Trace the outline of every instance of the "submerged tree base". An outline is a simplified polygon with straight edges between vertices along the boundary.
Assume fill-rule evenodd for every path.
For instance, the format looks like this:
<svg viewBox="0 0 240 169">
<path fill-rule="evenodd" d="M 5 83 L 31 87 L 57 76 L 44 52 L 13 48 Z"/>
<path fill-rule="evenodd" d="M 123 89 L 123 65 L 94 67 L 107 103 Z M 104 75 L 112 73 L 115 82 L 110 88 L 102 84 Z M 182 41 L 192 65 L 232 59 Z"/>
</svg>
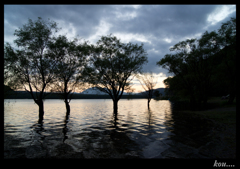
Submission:
<svg viewBox="0 0 240 169">
<path fill-rule="evenodd" d="M 113 101 L 113 110 L 115 115 L 117 115 L 118 109 L 118 101 Z"/>
</svg>

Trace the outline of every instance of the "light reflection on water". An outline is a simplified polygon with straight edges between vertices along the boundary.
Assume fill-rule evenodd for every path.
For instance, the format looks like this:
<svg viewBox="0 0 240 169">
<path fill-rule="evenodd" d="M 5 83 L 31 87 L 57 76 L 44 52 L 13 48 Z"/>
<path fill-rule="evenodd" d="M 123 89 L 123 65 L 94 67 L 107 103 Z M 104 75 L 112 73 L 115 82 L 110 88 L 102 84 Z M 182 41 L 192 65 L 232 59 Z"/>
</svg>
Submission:
<svg viewBox="0 0 240 169">
<path fill-rule="evenodd" d="M 15 103 L 11 104 L 5 104 L 4 121 L 4 128 L 5 134 L 13 136 L 21 140 L 20 147 L 36 145 L 45 143 L 49 146 L 53 146 L 61 142 L 63 142 L 71 145 L 80 151 L 84 150 L 87 147 L 76 143 L 83 141 L 93 143 L 98 143 L 99 145 L 89 144 L 90 147 L 101 148 L 101 144 L 104 144 L 104 140 L 99 140 L 102 134 L 109 141 L 113 136 L 113 140 L 117 143 L 116 139 L 127 143 L 118 142 L 127 146 L 129 142 L 129 148 L 124 151 L 132 150 L 139 152 L 144 157 L 149 157 L 155 155 L 148 152 L 147 147 L 152 142 L 166 139 L 169 133 L 164 126 L 165 118 L 171 114 L 171 105 L 169 101 L 152 101 L 150 110 L 147 109 L 146 100 L 139 99 L 137 100 L 120 100 L 118 107 L 118 115 L 115 119 L 113 115 L 113 105 L 112 100 L 72 100 L 70 104 L 71 106 L 71 110 L 70 117 L 66 117 L 65 112 L 65 107 L 63 101 L 59 100 L 48 100 L 44 102 L 44 109 L 45 111 L 43 123 L 38 124 L 38 107 L 34 104 L 32 100 L 15 100 Z M 124 135 L 120 135 L 117 133 L 124 133 Z M 135 146 L 131 145 L 133 142 Z M 136 146 L 137 150 L 134 150 Z"/>
<path fill-rule="evenodd" d="M 161 157 L 160 153 L 169 147 L 165 141 L 172 135 L 171 128 L 173 125 L 171 105 L 170 101 L 158 101 L 152 100 L 150 104 L 150 110 L 147 109 L 147 101 L 144 99 L 120 100 L 118 104 L 118 116 L 114 118 L 113 111 L 113 104 L 112 100 L 72 100 L 70 103 L 71 109 L 70 116 L 66 117 L 65 103 L 61 100 L 46 100 L 44 103 L 44 120 L 40 125 L 38 122 L 38 106 L 31 100 L 26 99 L 24 100 L 5 100 L 4 111 L 4 131 L 7 136 L 20 140 L 18 144 L 9 146 L 26 148 L 30 146 L 39 145 L 46 151 L 47 158 L 60 153 L 55 150 L 58 145 L 63 143 L 71 146 L 71 152 L 84 152 L 86 158 L 103 157 L 122 157 L 127 154 L 133 152 L 137 153 L 139 157 L 147 158 L 156 157 Z M 113 155 L 115 152 L 116 156 Z"/>
</svg>

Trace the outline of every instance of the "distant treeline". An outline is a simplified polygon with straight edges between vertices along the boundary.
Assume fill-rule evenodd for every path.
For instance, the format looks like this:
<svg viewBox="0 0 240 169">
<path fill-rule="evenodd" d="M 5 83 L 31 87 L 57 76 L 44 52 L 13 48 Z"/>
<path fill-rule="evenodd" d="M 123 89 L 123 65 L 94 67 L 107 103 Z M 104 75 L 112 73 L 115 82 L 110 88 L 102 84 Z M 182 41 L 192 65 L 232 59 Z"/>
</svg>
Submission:
<svg viewBox="0 0 240 169">
<path fill-rule="evenodd" d="M 111 97 L 109 95 L 85 94 L 74 93 L 71 99 L 111 99 Z M 11 94 L 6 95 L 5 98 L 6 99 L 32 99 L 31 94 L 27 92 L 23 91 L 12 91 Z M 55 93 L 46 93 L 47 95 L 45 99 L 63 99 L 59 94 Z M 141 99 L 145 97 L 142 95 L 124 95 L 123 94 L 122 99 Z M 39 94 L 38 92 L 37 94 Z"/>
</svg>

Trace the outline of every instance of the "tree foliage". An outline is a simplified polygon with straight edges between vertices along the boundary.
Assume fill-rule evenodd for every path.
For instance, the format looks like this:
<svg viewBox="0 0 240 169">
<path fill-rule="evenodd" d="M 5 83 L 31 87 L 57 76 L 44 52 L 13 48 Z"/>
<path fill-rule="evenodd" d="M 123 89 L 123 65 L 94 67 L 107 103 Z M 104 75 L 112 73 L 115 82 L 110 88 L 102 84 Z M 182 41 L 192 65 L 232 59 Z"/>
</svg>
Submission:
<svg viewBox="0 0 240 169">
<path fill-rule="evenodd" d="M 136 73 L 140 72 L 143 64 L 147 63 L 147 59 L 145 50 L 143 48 L 143 44 L 139 46 L 140 45 L 129 43 L 125 44 L 120 42 L 121 41 L 111 34 L 107 36 L 102 36 L 95 46 L 92 45 L 91 53 L 92 53 L 90 61 L 90 65 L 87 70 L 88 72 L 88 82 L 97 88 L 97 89 L 110 95 L 116 106 L 118 101 L 121 97 L 124 90 L 128 90 L 131 86 L 130 83 L 133 77 Z"/>
<path fill-rule="evenodd" d="M 82 79 L 83 79 L 82 73 L 84 69 L 86 62 L 87 62 L 86 55 L 88 55 L 88 47 L 87 42 L 82 43 L 78 43 L 79 40 L 75 38 L 74 40 L 70 41 L 68 40 L 66 36 L 59 36 L 56 38 L 54 38 L 54 41 L 50 43 L 49 48 L 50 48 L 50 52 L 48 54 L 49 57 L 54 60 L 54 59 L 57 60 L 56 65 L 54 71 L 55 81 L 52 85 L 52 91 L 57 93 L 61 96 L 64 101 L 66 105 L 67 113 L 68 115 L 70 112 L 70 108 L 69 104 L 74 91 L 77 89 L 83 89 L 84 84 Z"/>
<path fill-rule="evenodd" d="M 49 50 L 49 44 L 52 39 L 51 35 L 53 30 L 56 31 L 58 30 L 56 23 L 43 21 L 40 17 L 38 20 L 34 22 L 29 18 L 29 23 L 20 28 L 15 31 L 14 35 L 18 37 L 14 42 L 18 47 L 20 49 L 14 49 L 8 42 L 5 46 L 4 51 L 5 70 L 9 77 L 9 80 L 4 82 L 11 84 L 10 86 L 18 85 L 18 88 L 23 88 L 27 91 L 32 92 L 36 91 L 39 92 L 43 92 L 47 88 L 49 83 L 52 83 L 54 79 L 53 74 L 53 66 L 57 63 L 49 58 L 47 54 Z M 35 102 L 39 99 L 39 96 L 33 94 L 33 98 Z M 41 97 L 44 98 L 44 96 Z"/>
<path fill-rule="evenodd" d="M 14 34 L 17 38 L 14 42 L 18 47 L 18 49 L 14 49 L 8 42 L 4 48 L 4 69 L 6 76 L 5 83 L 11 87 L 20 89 L 24 89 L 30 93 L 34 101 L 39 107 L 39 118 L 42 119 L 43 117 L 43 100 L 46 96 L 45 90 L 50 90 L 50 84 L 54 82 L 55 79 L 54 74 L 54 69 L 57 63 L 57 59 L 54 60 L 49 57 L 48 54 L 50 50 L 49 45 L 53 39 L 52 34 L 58 31 L 57 24 L 51 21 L 45 21 L 40 18 L 36 21 L 32 21 L 30 18 L 27 24 L 23 25 L 23 27 L 16 30 Z"/>
<path fill-rule="evenodd" d="M 148 100 L 148 110 L 149 108 L 149 104 L 152 98 L 154 93 L 153 94 L 154 89 L 152 89 L 156 86 L 157 82 L 158 81 L 154 80 L 154 78 L 153 73 L 145 73 L 141 74 L 137 76 L 140 83 L 142 87 L 145 91 L 144 96 L 145 94 L 145 96 Z M 158 94 L 159 96 L 159 93 Z"/>
<path fill-rule="evenodd" d="M 43 100 L 47 95 L 46 91 L 56 92 L 61 94 L 66 104 L 67 112 L 71 112 L 69 104 L 71 96 L 75 89 L 85 83 L 91 84 L 101 91 L 108 93 L 114 102 L 115 108 L 117 108 L 117 101 L 121 98 L 123 91 L 131 89 L 131 80 L 135 74 L 140 72 L 143 64 L 147 63 L 146 51 L 143 48 L 143 44 L 139 45 L 130 43 L 125 44 L 115 37 L 111 35 L 106 36 L 102 36 L 96 45 L 90 45 L 86 42 L 79 44 L 77 39 L 70 41 L 64 36 L 57 36 L 53 35 L 59 30 L 56 23 L 50 20 L 46 21 L 39 17 L 35 22 L 29 19 L 27 24 L 16 30 L 14 34 L 17 38 L 14 42 L 18 48 L 15 48 L 7 42 L 4 47 L 4 84 L 15 90 L 22 89 L 30 93 L 33 100 L 39 107 L 39 120 L 43 119 L 44 112 L 43 107 Z"/>
<path fill-rule="evenodd" d="M 228 84 L 234 86 L 229 92 L 232 96 L 234 92 L 236 87 L 235 71 L 236 73 L 234 62 L 236 54 L 236 19 L 232 19 L 226 23 L 223 23 L 221 27 L 218 31 L 207 32 L 203 33 L 200 39 L 188 39 L 184 41 L 178 43 L 173 46 L 170 50 L 174 54 L 167 54 L 156 64 L 168 70 L 169 72 L 174 74 L 174 76 L 167 79 L 164 82 L 167 87 L 169 87 L 169 91 L 170 91 L 176 95 L 180 95 L 189 98 L 192 106 L 198 108 L 205 107 L 209 96 L 215 91 L 217 85 L 219 87 L 219 78 L 224 77 Z"/>
</svg>

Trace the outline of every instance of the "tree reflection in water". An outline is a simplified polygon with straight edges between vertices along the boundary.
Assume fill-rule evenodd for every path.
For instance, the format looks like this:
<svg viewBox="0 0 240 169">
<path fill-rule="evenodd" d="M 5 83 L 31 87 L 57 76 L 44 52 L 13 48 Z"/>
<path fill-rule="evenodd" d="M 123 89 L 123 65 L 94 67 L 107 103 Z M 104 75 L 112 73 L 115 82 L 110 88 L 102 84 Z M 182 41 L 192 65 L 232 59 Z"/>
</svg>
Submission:
<svg viewBox="0 0 240 169">
<path fill-rule="evenodd" d="M 111 100 L 73 101 L 73 108 L 70 116 L 66 116 L 66 112 L 61 111 L 65 108 L 61 101 L 57 101 L 53 100 L 46 102 L 46 119 L 36 122 L 36 115 L 34 115 L 34 107 L 24 108 L 32 102 L 23 100 L 16 102 L 10 111 L 4 112 L 4 134 L 5 132 L 4 142 L 8 157 L 15 153 L 9 152 L 19 146 L 27 153 L 20 154 L 21 157 L 34 158 L 136 158 L 167 158 L 178 157 L 185 158 L 190 157 L 195 153 L 195 157 L 202 157 L 196 155 L 196 150 L 212 138 L 208 131 L 211 126 L 206 120 L 184 115 L 171 109 L 171 103 L 168 101 L 157 101 L 153 100 L 151 104 L 151 109 L 147 110 L 143 100 L 124 100 L 120 102 L 117 115 L 113 112 Z M 13 144 L 17 139 L 20 144 Z M 12 157 L 18 157 L 17 154 Z"/>
</svg>

